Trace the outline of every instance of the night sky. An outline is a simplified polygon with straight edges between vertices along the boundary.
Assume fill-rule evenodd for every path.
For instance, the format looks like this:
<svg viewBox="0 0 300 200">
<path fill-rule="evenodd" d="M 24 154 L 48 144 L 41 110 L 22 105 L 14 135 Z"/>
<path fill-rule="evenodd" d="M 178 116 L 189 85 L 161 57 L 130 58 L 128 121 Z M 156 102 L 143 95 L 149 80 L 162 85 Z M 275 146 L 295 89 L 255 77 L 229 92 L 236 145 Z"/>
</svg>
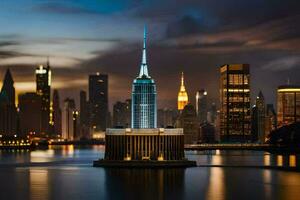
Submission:
<svg viewBox="0 0 300 200">
<path fill-rule="evenodd" d="M 175 108 L 180 81 L 180 72 L 184 70 L 186 81 L 186 89 L 193 104 L 196 90 L 203 88 L 207 89 L 209 97 L 214 101 L 218 102 L 219 82 L 219 66 L 224 64 L 243 63 L 249 63 L 251 72 L 252 102 L 260 89 L 265 96 L 267 103 L 275 103 L 277 86 L 286 83 L 289 78 L 291 84 L 300 84 L 300 0 L 198 0 L 149 0 L 145 1 L 129 0 L 0 0 L 0 78 L 2 82 L 6 68 L 11 69 L 15 84 L 18 93 L 35 90 L 35 81 L 34 70 L 38 64 L 44 64 L 49 55 L 53 74 L 53 87 L 59 89 L 61 100 L 69 96 L 78 99 L 80 89 L 87 89 L 88 74 L 97 72 L 109 74 L 110 82 L 110 104 L 130 97 L 131 84 L 133 79 L 137 76 L 141 60 L 143 32 L 144 23 L 148 25 L 148 63 L 150 74 L 156 81 L 158 89 L 158 99 L 159 107 Z"/>
</svg>

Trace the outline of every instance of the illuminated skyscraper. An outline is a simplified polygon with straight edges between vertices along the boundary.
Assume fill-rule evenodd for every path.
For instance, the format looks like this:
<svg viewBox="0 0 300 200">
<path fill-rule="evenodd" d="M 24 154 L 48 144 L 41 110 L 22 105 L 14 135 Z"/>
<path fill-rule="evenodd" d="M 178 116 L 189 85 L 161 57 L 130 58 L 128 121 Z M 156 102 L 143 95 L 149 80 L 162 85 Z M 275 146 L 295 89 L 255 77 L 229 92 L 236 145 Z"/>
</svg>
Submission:
<svg viewBox="0 0 300 200">
<path fill-rule="evenodd" d="M 51 91 L 51 71 L 49 63 L 49 61 L 47 61 L 47 65 L 45 68 L 42 64 L 37 68 L 35 72 L 36 74 L 36 92 L 42 99 L 42 114 L 41 129 L 41 133 L 47 133 L 49 130 L 49 124 L 53 122 L 50 122 L 50 107 L 51 95 L 50 97 Z"/>
<path fill-rule="evenodd" d="M 184 109 L 185 105 L 189 104 L 188 103 L 188 95 L 185 88 L 184 81 L 184 73 L 182 72 L 181 78 L 181 82 L 180 89 L 178 95 L 178 110 L 181 111 Z"/>
<path fill-rule="evenodd" d="M 220 71 L 221 76 L 220 77 L 220 133 L 221 141 L 232 142 L 245 142 L 251 140 L 251 126 L 250 103 L 250 80 L 249 65 L 245 64 L 233 64 L 229 65 L 225 65 L 221 66 Z"/>
<path fill-rule="evenodd" d="M 132 122 L 131 124 L 132 128 L 140 129 L 151 128 L 157 128 L 157 116 L 156 89 L 156 85 L 153 79 L 149 76 L 148 71 L 146 57 L 146 26 L 144 29 L 144 40 L 143 47 L 142 62 L 140 67 L 140 71 L 138 77 L 133 81 L 132 90 Z"/>
<path fill-rule="evenodd" d="M 62 138 L 65 139 L 70 140 L 74 140 L 76 136 L 77 127 L 77 123 L 78 111 L 76 111 L 74 99 L 70 99 L 68 98 L 64 100 L 64 105 L 62 117 Z"/>
<path fill-rule="evenodd" d="M 197 91 L 196 96 L 196 111 L 198 119 L 200 123 L 201 124 L 207 121 L 207 114 L 208 110 L 207 105 L 207 91 L 204 90 L 204 89 L 200 89 L 202 90 Z"/>
<path fill-rule="evenodd" d="M 89 76 L 89 95 L 90 117 L 90 124 L 93 131 L 105 131 L 107 127 L 108 121 L 108 75 L 104 74 L 97 73 L 97 74 Z"/>
<path fill-rule="evenodd" d="M 278 127 L 300 121 L 300 86 L 295 86 L 289 85 L 287 86 L 282 86 L 278 87 L 277 92 L 277 110 L 278 114 L 277 117 Z"/>
</svg>

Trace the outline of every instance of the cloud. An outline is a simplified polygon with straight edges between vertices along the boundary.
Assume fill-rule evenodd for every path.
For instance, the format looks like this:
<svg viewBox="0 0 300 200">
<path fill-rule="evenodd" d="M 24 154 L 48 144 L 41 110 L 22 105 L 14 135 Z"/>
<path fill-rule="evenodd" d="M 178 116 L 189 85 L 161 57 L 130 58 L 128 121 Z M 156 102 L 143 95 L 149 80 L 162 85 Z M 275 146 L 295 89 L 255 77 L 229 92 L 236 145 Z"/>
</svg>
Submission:
<svg viewBox="0 0 300 200">
<path fill-rule="evenodd" d="M 290 70 L 292 69 L 300 66 L 300 57 L 298 56 L 288 56 L 290 57 L 286 57 L 274 60 L 271 61 L 262 67 L 262 69 L 276 71 L 281 71 Z"/>
</svg>

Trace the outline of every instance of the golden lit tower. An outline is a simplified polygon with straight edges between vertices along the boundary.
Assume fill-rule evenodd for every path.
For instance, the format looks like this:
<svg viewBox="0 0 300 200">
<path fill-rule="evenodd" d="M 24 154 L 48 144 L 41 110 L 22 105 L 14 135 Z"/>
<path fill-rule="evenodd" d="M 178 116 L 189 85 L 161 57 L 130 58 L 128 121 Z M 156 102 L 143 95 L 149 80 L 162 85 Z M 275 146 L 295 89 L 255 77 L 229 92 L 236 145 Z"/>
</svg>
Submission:
<svg viewBox="0 0 300 200">
<path fill-rule="evenodd" d="M 178 110 L 181 111 L 184 109 L 185 105 L 189 104 L 188 103 L 188 95 L 185 88 L 184 81 L 184 74 L 182 71 L 181 80 L 181 84 L 180 89 L 178 95 Z"/>
</svg>

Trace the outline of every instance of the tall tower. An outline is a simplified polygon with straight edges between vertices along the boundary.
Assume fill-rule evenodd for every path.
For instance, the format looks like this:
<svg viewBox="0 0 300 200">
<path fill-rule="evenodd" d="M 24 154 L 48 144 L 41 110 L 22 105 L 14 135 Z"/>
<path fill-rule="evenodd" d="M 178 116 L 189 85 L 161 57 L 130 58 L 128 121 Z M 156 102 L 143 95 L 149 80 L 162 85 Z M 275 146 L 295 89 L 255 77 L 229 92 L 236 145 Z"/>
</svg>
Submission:
<svg viewBox="0 0 300 200">
<path fill-rule="evenodd" d="M 60 107 L 60 103 L 58 91 L 56 90 L 54 90 L 53 95 L 53 114 L 54 130 L 55 136 L 61 135 L 62 130 L 61 123 L 62 120 L 61 119 L 62 112 Z"/>
<path fill-rule="evenodd" d="M 50 67 L 49 60 L 47 60 L 47 65 L 45 68 L 42 64 L 37 68 L 35 72 L 36 74 L 36 92 L 42 99 L 42 118 L 40 126 L 41 126 L 41 132 L 43 133 L 47 133 L 49 129 L 50 119 L 50 107 L 51 95 L 50 97 L 51 89 L 51 71 Z"/>
<path fill-rule="evenodd" d="M 140 68 L 139 76 L 133 81 L 132 90 L 132 119 L 131 127 L 137 129 L 157 128 L 157 111 L 156 94 L 157 96 L 156 89 L 156 85 L 153 79 L 149 76 L 146 58 L 146 25 L 144 28 L 144 38 L 143 47 L 142 62 Z"/>
<path fill-rule="evenodd" d="M 248 64 L 231 64 L 227 65 L 220 66 L 220 106 L 220 132 L 221 140 L 225 142 L 246 142 L 252 139 L 251 136 L 251 124 L 250 101 L 250 72 Z"/>
<path fill-rule="evenodd" d="M 184 74 L 182 71 L 181 78 L 181 84 L 180 89 L 178 95 L 178 110 L 181 111 L 185 108 L 184 107 L 188 104 L 188 95 L 185 88 L 184 81 Z"/>
<path fill-rule="evenodd" d="M 1 90 L 1 94 L 5 96 L 7 99 L 9 104 L 14 105 L 15 105 L 15 92 L 14 83 L 11 73 L 9 69 L 7 69 L 4 79 L 3 85 Z"/>
<path fill-rule="evenodd" d="M 89 95 L 90 117 L 90 125 L 93 131 L 105 131 L 107 127 L 108 121 L 108 75 L 104 74 L 96 73 L 98 74 L 90 75 L 89 78 Z"/>
<path fill-rule="evenodd" d="M 196 111 L 198 119 L 201 124 L 207 121 L 207 114 L 208 110 L 207 105 L 207 91 L 203 89 L 197 91 L 196 96 Z"/>
<path fill-rule="evenodd" d="M 260 143 L 264 143 L 265 141 L 265 121 L 266 109 L 264 97 L 261 91 L 260 91 L 256 99 L 256 104 L 253 106 L 252 111 L 252 121 L 251 126 L 253 141 L 259 141 Z"/>
</svg>

